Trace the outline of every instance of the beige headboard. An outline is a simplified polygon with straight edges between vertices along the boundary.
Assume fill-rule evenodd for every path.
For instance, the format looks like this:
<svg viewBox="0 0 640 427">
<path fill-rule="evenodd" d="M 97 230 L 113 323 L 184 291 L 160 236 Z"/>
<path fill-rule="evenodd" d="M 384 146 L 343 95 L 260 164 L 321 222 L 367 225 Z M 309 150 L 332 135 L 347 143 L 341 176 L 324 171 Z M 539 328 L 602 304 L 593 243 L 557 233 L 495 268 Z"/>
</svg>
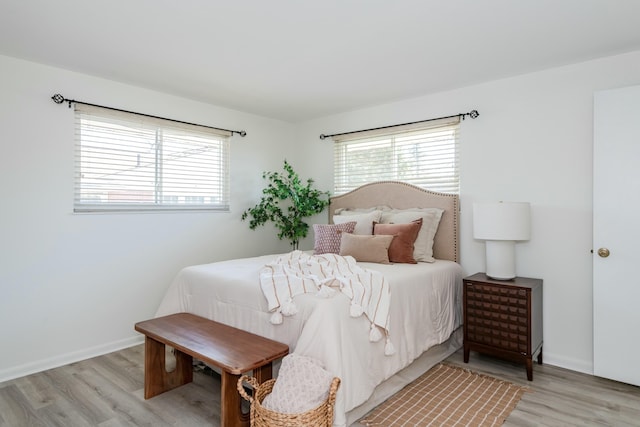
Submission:
<svg viewBox="0 0 640 427">
<path fill-rule="evenodd" d="M 459 262 L 459 195 L 435 192 L 429 191 L 413 185 L 397 181 L 381 181 L 364 185 L 345 194 L 330 198 L 329 213 L 329 222 L 333 224 L 333 214 L 338 209 L 370 208 L 383 205 L 398 209 L 436 207 L 444 210 L 434 241 L 434 258 Z"/>
</svg>

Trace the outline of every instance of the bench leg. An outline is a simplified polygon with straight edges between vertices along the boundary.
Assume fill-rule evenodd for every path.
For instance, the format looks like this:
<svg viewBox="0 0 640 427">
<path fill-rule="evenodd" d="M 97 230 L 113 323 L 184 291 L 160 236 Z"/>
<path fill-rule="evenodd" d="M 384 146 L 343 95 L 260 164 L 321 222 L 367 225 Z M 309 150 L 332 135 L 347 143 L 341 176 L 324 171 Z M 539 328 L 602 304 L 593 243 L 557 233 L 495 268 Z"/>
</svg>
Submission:
<svg viewBox="0 0 640 427">
<path fill-rule="evenodd" d="M 228 427 L 244 427 L 249 426 L 250 421 L 250 417 L 249 413 L 243 413 L 241 407 L 242 399 L 237 389 L 237 385 L 240 375 L 231 374 L 223 370 L 221 374 L 221 426 Z M 253 376 L 257 379 L 260 384 L 265 381 L 272 378 L 272 363 L 268 364 L 253 371 Z"/>
<path fill-rule="evenodd" d="M 257 380 L 260 384 L 272 378 L 272 364 L 271 362 L 263 366 L 254 370 L 253 375 Z"/>
<path fill-rule="evenodd" d="M 171 372 L 166 372 L 165 349 L 165 344 L 146 336 L 145 339 L 145 355 L 144 394 L 145 400 L 192 381 L 193 375 L 192 356 L 179 351 L 175 349 L 176 365 L 175 369 Z"/>
</svg>

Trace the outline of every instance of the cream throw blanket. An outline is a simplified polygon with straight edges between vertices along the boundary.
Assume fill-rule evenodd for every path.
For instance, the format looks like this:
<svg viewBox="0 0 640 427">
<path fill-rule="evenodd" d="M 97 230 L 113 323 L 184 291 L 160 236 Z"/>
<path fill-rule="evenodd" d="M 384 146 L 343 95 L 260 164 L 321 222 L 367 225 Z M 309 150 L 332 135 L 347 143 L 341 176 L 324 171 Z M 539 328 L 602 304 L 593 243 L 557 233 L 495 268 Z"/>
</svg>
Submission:
<svg viewBox="0 0 640 427">
<path fill-rule="evenodd" d="M 339 292 L 350 299 L 350 316 L 355 317 L 365 315 L 371 323 L 369 338 L 371 342 L 378 342 L 383 336 L 386 338 L 385 355 L 392 355 L 395 351 L 389 339 L 389 323 L 390 289 L 387 280 L 380 272 L 364 269 L 357 265 L 355 259 L 349 255 L 345 257 L 334 254 L 311 255 L 301 251 L 294 251 L 277 258 L 262 269 L 260 273 L 261 288 L 267 300 L 269 311 L 273 313 L 270 320 L 274 324 L 281 324 L 284 316 L 292 316 L 298 312 L 294 302 L 294 296 L 305 293 L 314 293 L 321 297 L 329 298 Z"/>
</svg>

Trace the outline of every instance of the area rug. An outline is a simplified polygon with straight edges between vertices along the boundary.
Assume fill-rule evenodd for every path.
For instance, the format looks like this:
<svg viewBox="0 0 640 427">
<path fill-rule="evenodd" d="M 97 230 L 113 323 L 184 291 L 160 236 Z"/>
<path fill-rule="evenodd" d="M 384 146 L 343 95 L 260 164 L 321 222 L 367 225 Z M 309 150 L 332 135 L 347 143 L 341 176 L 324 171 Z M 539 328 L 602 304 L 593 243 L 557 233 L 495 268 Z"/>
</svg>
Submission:
<svg viewBox="0 0 640 427">
<path fill-rule="evenodd" d="M 427 426 L 468 426 L 472 427 L 501 426 L 527 389 L 486 375 L 474 373 L 466 369 L 446 364 L 439 364 L 394 395 L 359 421 L 362 425 L 391 427 L 402 426 L 408 427 Z"/>
</svg>

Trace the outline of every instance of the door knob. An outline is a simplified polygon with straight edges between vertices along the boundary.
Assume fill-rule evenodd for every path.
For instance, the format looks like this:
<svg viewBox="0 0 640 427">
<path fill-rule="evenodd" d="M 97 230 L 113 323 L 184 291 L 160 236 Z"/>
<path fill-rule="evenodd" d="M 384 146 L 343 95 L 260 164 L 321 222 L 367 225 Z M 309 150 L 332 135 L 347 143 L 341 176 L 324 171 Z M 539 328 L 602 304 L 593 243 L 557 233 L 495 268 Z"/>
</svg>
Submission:
<svg viewBox="0 0 640 427">
<path fill-rule="evenodd" d="M 605 258 L 609 256 L 610 255 L 610 251 L 606 248 L 599 248 L 597 252 L 600 257 Z"/>
</svg>

